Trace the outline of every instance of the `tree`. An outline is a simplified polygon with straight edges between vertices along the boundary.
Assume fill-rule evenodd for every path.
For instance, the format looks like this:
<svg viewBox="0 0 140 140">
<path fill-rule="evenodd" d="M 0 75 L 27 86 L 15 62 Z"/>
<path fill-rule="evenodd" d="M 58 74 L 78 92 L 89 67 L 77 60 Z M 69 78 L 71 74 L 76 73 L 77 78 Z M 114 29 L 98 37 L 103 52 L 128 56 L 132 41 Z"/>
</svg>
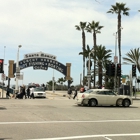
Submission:
<svg viewBox="0 0 140 140">
<path fill-rule="evenodd" d="M 140 52 L 139 48 L 135 49 L 137 48 L 133 49 L 131 49 L 130 52 L 129 52 L 125 55 L 128 57 L 123 57 L 123 59 L 125 62 L 123 63 L 135 64 L 139 72 L 140 72 L 140 60 L 139 62 L 140 58 Z"/>
<path fill-rule="evenodd" d="M 105 46 L 100 45 L 96 47 L 96 56 L 95 57 L 97 58 L 95 58 L 97 62 L 98 70 L 98 75 L 99 85 L 102 86 L 102 82 L 103 72 L 103 66 L 105 66 L 105 65 L 109 60 L 110 56 L 111 58 L 111 52 L 113 51 L 109 50 L 106 50 Z"/>
<path fill-rule="evenodd" d="M 89 57 L 89 53 L 91 52 L 91 50 L 89 46 L 90 45 L 87 45 L 87 49 L 84 50 L 84 52 L 80 52 L 79 55 L 85 55 L 83 56 L 87 59 Z M 85 85 L 87 81 L 87 77 L 85 76 L 83 81 L 83 85 Z M 86 62 L 87 70 L 88 68 L 88 61 L 90 60 L 87 60 Z M 92 63 L 91 59 L 90 62 L 90 68 L 91 70 Z M 93 58 L 93 54 L 91 53 L 91 54 L 90 53 L 91 58 Z"/>
<path fill-rule="evenodd" d="M 102 33 L 100 31 L 103 27 L 104 26 L 100 26 L 99 23 L 99 22 L 92 21 L 92 22 L 88 24 L 87 29 L 86 27 L 87 32 L 93 33 L 93 37 L 94 47 L 94 54 L 96 57 L 96 40 L 97 42 L 96 35 L 98 33 Z M 96 78 L 95 74 L 96 76 L 95 72 L 96 66 L 96 61 L 94 58 L 94 87 L 95 89 Z"/>
<path fill-rule="evenodd" d="M 111 5 L 111 9 L 106 13 L 110 13 L 114 14 L 114 13 L 118 15 L 117 17 L 118 21 L 117 29 L 118 35 L 118 43 L 119 57 L 119 62 L 121 65 L 121 14 L 128 16 L 129 16 L 129 12 L 127 11 L 131 10 L 127 7 L 124 7 L 127 5 L 124 3 L 120 3 L 116 2 L 116 5 Z M 120 82 L 119 83 L 118 85 L 120 86 Z M 119 80 L 120 81 L 120 77 Z"/>
<path fill-rule="evenodd" d="M 61 89 L 62 91 L 62 86 L 63 84 L 66 80 L 62 77 L 63 78 L 59 78 L 57 82 L 60 84 L 61 84 Z"/>
<path fill-rule="evenodd" d="M 85 43 L 86 43 L 85 39 L 86 41 L 85 32 L 84 33 L 86 26 L 87 23 L 85 22 L 80 22 L 80 25 L 75 25 L 76 29 L 76 30 L 81 31 L 82 31 L 82 49 L 84 53 L 85 47 Z M 83 54 L 83 79 L 84 81 L 85 71 L 85 58 Z"/>
<path fill-rule="evenodd" d="M 47 81 L 47 85 L 50 87 L 47 88 L 51 89 L 49 88 L 53 86 L 53 81 L 51 79 L 48 83 Z M 56 84 L 56 82 L 54 82 L 54 87 Z"/>
</svg>

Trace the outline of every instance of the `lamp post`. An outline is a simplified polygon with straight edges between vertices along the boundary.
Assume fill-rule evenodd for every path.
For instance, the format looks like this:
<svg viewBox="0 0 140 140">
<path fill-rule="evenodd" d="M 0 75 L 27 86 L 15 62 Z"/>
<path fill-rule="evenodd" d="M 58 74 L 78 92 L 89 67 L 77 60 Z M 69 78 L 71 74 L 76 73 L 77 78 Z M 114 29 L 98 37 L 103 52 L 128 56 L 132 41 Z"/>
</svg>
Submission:
<svg viewBox="0 0 140 140">
<path fill-rule="evenodd" d="M 53 93 L 55 93 L 54 86 L 55 79 L 54 76 L 54 70 L 53 68 L 53 72 L 52 83 L 53 81 L 52 85 L 52 89 Z"/>
<path fill-rule="evenodd" d="M 4 68 L 5 62 L 5 50 L 6 46 L 4 46 L 4 57 L 3 62 L 4 60 L 3 65 L 3 75 L 2 73 L 3 77 L 2 75 L 3 79 L 2 77 L 3 81 L 2 79 L 3 83 L 2 93 L 2 97 L 3 99 L 4 89 L 3 91 L 4 86 L 5 74 Z"/>
<path fill-rule="evenodd" d="M 22 80 L 22 86 L 24 82 L 23 83 L 24 79 L 24 72 L 19 72 L 23 74 L 21 75 L 20 76 L 20 80 Z"/>
<path fill-rule="evenodd" d="M 88 68 L 87 78 L 88 80 L 88 89 L 90 89 L 91 74 L 90 65 L 90 58 L 91 60 L 90 56 L 92 52 L 93 54 L 94 50 L 93 48 L 89 53 Z"/>
<path fill-rule="evenodd" d="M 20 75 L 19 61 L 19 48 L 21 48 L 23 46 L 21 45 L 18 46 L 17 56 L 16 69 L 16 93 L 18 90 L 18 79 Z"/>
<path fill-rule="evenodd" d="M 116 82 L 117 72 L 116 65 L 118 62 L 117 49 L 117 41 L 118 37 L 117 39 L 118 31 L 124 28 L 120 27 L 116 33 L 114 34 L 115 36 L 115 52 L 114 61 L 115 67 L 115 71 L 114 84 L 114 89 L 116 92 Z"/>
</svg>

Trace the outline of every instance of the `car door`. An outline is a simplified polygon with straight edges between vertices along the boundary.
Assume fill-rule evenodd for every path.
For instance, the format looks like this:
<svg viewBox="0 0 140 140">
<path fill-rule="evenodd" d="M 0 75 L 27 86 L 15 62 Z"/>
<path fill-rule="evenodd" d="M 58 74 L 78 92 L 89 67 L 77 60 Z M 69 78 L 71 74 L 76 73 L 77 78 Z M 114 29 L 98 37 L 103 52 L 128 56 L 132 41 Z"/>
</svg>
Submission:
<svg viewBox="0 0 140 140">
<path fill-rule="evenodd" d="M 109 105 L 115 105 L 116 103 L 117 98 L 116 94 L 112 91 L 105 91 L 106 95 L 106 104 Z"/>
<path fill-rule="evenodd" d="M 96 91 L 96 98 L 98 101 L 98 105 L 105 105 L 106 103 L 106 95 L 104 91 Z"/>
</svg>

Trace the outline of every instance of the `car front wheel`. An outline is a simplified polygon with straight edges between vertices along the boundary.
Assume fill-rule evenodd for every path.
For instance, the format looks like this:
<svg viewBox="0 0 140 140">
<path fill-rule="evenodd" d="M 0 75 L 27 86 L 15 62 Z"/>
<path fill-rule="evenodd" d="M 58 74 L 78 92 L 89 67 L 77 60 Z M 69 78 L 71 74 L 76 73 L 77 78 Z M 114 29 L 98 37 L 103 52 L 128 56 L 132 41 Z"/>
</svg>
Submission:
<svg viewBox="0 0 140 140">
<path fill-rule="evenodd" d="M 125 99 L 123 102 L 123 107 L 129 107 L 130 105 L 130 104 L 129 100 Z"/>
<path fill-rule="evenodd" d="M 96 106 L 97 105 L 97 101 L 94 99 L 90 99 L 89 102 L 89 106 L 92 107 Z"/>
<path fill-rule="evenodd" d="M 122 101 L 122 99 L 118 99 L 116 105 L 117 106 L 122 106 L 123 99 Z"/>
</svg>

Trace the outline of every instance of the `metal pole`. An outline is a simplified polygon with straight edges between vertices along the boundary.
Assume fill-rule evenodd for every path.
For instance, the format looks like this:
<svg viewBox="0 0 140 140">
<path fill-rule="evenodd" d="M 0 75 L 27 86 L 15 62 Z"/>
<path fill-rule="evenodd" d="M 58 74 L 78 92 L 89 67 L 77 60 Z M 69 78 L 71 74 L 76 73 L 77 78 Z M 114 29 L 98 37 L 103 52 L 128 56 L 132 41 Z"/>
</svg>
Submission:
<svg viewBox="0 0 140 140">
<path fill-rule="evenodd" d="M 17 71 L 17 70 L 19 67 L 19 48 L 23 47 L 20 45 L 18 47 L 17 56 L 16 69 L 16 73 Z M 18 79 L 16 75 L 16 93 L 19 89 L 18 88 Z M 17 75 L 17 73 L 15 74 Z"/>
<path fill-rule="evenodd" d="M 116 83 L 117 71 L 116 66 L 117 66 L 115 61 L 115 71 L 114 84 L 114 90 L 116 91 L 117 90 L 116 87 Z M 115 34 L 115 57 L 117 57 L 117 31 Z"/>
<path fill-rule="evenodd" d="M 23 84 L 24 72 L 20 72 L 22 73 L 22 86 Z"/>
<path fill-rule="evenodd" d="M 4 53 L 3 66 L 3 77 L 2 75 L 3 79 L 3 83 L 2 94 L 2 99 L 4 95 L 3 96 L 4 92 L 4 82 L 5 74 L 4 76 L 5 70 L 4 72 L 5 59 L 5 50 L 6 46 L 4 46 Z"/>
<path fill-rule="evenodd" d="M 80 87 L 82 84 L 82 74 L 80 74 Z"/>
<path fill-rule="evenodd" d="M 132 80 L 133 82 L 132 75 L 132 71 L 130 71 L 130 95 L 132 98 Z"/>
<path fill-rule="evenodd" d="M 19 66 L 18 64 L 19 64 L 18 60 L 19 62 L 19 46 L 18 49 L 17 56 L 16 67 L 16 71 Z M 18 91 L 18 78 L 16 76 L 16 91 Z"/>
<path fill-rule="evenodd" d="M 52 87 L 53 93 L 55 93 L 54 88 L 54 68 L 53 71 L 53 79 L 52 77 L 53 86 Z"/>
</svg>

